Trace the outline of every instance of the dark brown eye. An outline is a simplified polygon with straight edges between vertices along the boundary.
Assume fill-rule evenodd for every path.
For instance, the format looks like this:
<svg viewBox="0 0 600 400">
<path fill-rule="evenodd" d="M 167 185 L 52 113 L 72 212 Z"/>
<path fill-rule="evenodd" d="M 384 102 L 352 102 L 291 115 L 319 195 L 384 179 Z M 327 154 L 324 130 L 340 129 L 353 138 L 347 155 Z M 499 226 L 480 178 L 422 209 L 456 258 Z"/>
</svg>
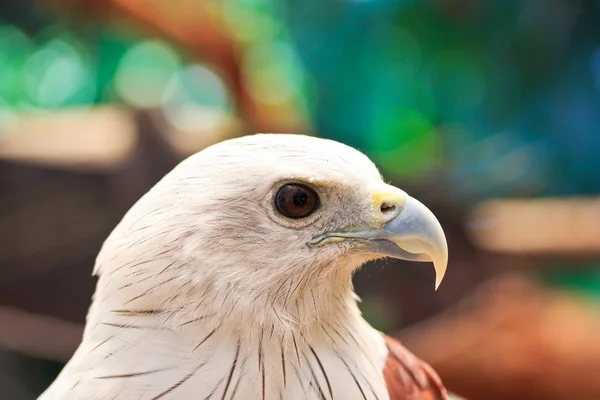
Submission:
<svg viewBox="0 0 600 400">
<path fill-rule="evenodd" d="M 275 197 L 275 207 L 283 216 L 294 219 L 305 218 L 315 211 L 319 205 L 319 198 L 316 192 L 308 186 L 294 183 L 295 184 L 288 184 L 280 188 Z"/>
</svg>

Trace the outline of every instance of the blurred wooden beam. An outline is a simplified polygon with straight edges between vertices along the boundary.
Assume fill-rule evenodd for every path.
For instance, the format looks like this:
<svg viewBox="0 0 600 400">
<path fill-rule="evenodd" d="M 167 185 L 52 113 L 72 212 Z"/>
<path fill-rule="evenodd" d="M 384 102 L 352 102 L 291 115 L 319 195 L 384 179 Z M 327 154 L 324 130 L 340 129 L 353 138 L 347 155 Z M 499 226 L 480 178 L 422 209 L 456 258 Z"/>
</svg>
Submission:
<svg viewBox="0 0 600 400">
<path fill-rule="evenodd" d="M 560 199 L 498 200 L 490 201 L 475 207 L 467 223 L 470 236 L 477 245 L 485 250 L 526 255 L 562 254 L 575 255 L 600 255 L 600 198 L 564 198 Z"/>
<path fill-rule="evenodd" d="M 92 109 L 67 109 L 59 111 L 39 113 L 16 113 L 12 115 L 8 124 L 0 128 L 0 159 L 52 166 L 69 166 L 87 169 L 99 169 L 114 168 L 126 160 L 133 150 L 136 138 L 136 127 L 133 115 L 125 110 L 112 107 L 100 107 Z"/>
<path fill-rule="evenodd" d="M 115 169 L 128 160 L 134 151 L 139 134 L 138 122 L 134 110 L 109 106 L 102 106 L 89 109 L 64 109 L 38 113 L 13 113 L 9 123 L 0 127 L 0 160 L 14 161 L 34 165 L 92 171 L 103 171 Z M 218 126 L 212 126 L 209 130 L 195 131 L 181 131 L 168 124 L 161 110 L 140 110 L 146 116 L 157 132 L 179 157 L 186 157 L 220 141 L 240 135 L 243 130 L 243 124 L 233 115 L 224 116 Z"/>
</svg>

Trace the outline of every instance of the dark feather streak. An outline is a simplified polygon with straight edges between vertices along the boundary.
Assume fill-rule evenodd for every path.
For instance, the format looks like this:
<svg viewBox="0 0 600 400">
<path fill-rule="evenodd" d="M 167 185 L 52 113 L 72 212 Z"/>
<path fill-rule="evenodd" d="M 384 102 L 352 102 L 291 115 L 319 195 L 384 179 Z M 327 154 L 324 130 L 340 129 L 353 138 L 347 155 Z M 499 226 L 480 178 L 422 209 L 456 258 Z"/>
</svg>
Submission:
<svg viewBox="0 0 600 400">
<path fill-rule="evenodd" d="M 238 339 L 237 346 L 234 359 L 228 376 L 223 394 L 222 400 L 225 400 L 226 395 L 228 391 L 233 375 L 236 367 L 240 351 L 241 341 L 242 340 Z"/>
<path fill-rule="evenodd" d="M 137 377 L 141 376 L 150 375 L 161 372 L 171 369 L 172 368 L 159 368 L 161 369 L 156 369 L 152 370 L 136 372 L 121 374 L 108 375 L 98 376 L 94 378 L 96 379 L 120 379 Z"/>
<path fill-rule="evenodd" d="M 157 400 L 164 397 L 165 396 L 182 385 L 187 381 L 203 367 L 206 363 L 207 362 L 204 362 L 194 369 L 194 370 L 170 387 L 151 399 L 152 400 Z"/>
<path fill-rule="evenodd" d="M 330 394 L 330 398 L 333 399 L 332 387 L 331 386 L 328 376 L 320 359 L 316 353 L 312 346 L 309 346 L 310 349 L 317 362 L 324 377 L 325 378 L 329 393 Z"/>
<path fill-rule="evenodd" d="M 363 399 L 367 400 L 367 398 L 362 388 L 355 375 L 346 362 L 343 358 L 338 355 L 338 357 L 342 362 L 345 366 L 347 370 L 352 377 L 361 394 Z M 377 398 L 376 394 L 375 397 Z"/>
<path fill-rule="evenodd" d="M 192 350 L 194 351 L 196 350 L 203 344 L 216 332 L 218 328 L 215 328 Z"/>
<path fill-rule="evenodd" d="M 154 315 L 159 314 L 165 312 L 165 310 L 163 309 L 118 309 L 116 310 L 111 310 L 112 313 L 120 314 L 126 316 L 135 316 Z"/>
</svg>

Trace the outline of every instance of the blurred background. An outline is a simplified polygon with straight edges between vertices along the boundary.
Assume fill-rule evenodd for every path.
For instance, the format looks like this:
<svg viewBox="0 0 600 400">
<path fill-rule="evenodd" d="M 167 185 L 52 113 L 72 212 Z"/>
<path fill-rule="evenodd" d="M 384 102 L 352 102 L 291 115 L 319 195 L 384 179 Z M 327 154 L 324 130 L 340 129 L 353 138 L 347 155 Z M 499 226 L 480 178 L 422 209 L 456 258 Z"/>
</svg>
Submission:
<svg viewBox="0 0 600 400">
<path fill-rule="evenodd" d="M 438 215 L 448 235 L 450 266 L 441 290 L 433 291 L 433 269 L 398 261 L 363 270 L 355 279 L 365 316 L 374 326 L 395 335 L 439 372 L 448 388 L 470 400 L 509 399 L 600 399 L 600 128 L 600 0 L 144 0 L 2 0 L 0 7 L 0 399 L 34 400 L 54 378 L 78 344 L 95 283 L 91 270 L 101 243 L 131 205 L 181 159 L 215 142 L 255 132 L 292 132 L 331 138 L 362 149 L 378 164 L 386 177 L 424 202 Z"/>
</svg>

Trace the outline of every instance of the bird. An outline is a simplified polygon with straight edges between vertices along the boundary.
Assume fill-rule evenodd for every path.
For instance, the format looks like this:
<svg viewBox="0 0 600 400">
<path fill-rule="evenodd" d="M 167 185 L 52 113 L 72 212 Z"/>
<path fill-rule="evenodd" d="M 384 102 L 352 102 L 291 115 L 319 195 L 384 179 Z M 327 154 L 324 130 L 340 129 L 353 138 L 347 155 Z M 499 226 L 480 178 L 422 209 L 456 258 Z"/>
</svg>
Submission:
<svg viewBox="0 0 600 400">
<path fill-rule="evenodd" d="M 182 161 L 134 204 L 102 244 L 92 272 L 98 279 L 79 347 L 51 385 L 40 395 L 39 400 L 75 399 L 194 400 L 236 399 L 253 400 L 285 399 L 430 400 L 448 399 L 448 394 L 436 372 L 396 340 L 374 329 L 361 315 L 352 283 L 353 274 L 369 261 L 388 257 L 432 263 L 436 273 L 435 290 L 443 280 L 448 260 L 448 246 L 441 224 L 426 206 L 400 189 L 386 182 L 374 163 L 362 152 L 336 141 L 303 134 L 251 134 L 216 143 Z"/>
</svg>

